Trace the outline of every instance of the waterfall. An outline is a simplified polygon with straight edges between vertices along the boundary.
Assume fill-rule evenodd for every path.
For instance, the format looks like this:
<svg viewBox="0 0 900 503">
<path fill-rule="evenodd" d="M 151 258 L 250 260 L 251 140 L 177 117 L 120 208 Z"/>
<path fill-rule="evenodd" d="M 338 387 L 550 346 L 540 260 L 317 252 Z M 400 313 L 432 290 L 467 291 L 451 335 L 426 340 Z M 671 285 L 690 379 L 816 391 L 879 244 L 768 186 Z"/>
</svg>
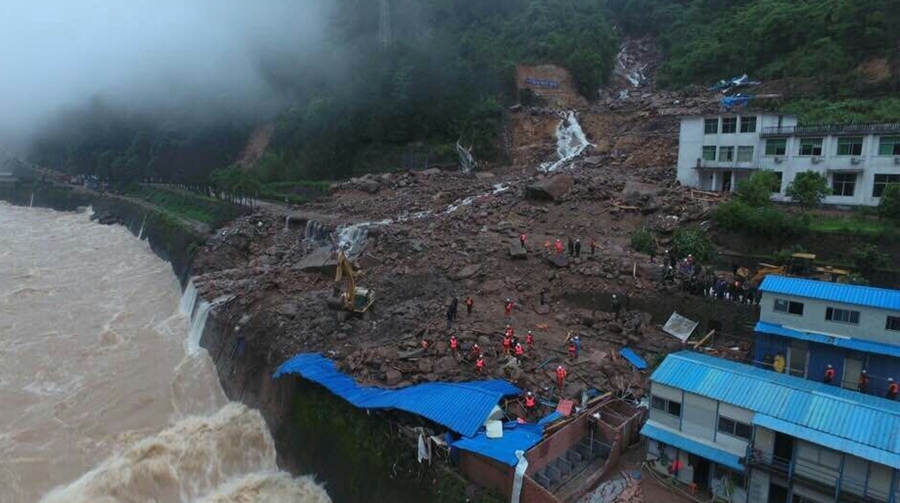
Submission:
<svg viewBox="0 0 900 503">
<path fill-rule="evenodd" d="M 32 192 L 31 194 L 29 208 L 31 208 L 33 207 L 34 199 L 34 193 Z"/>
<path fill-rule="evenodd" d="M 337 244 L 338 248 L 343 250 L 348 257 L 353 257 L 357 256 L 362 252 L 366 245 L 368 236 L 368 229 L 371 223 L 367 222 L 343 227 L 338 229 L 337 234 Z"/>
<path fill-rule="evenodd" d="M 328 242 L 330 231 L 322 224 L 313 220 L 308 220 L 306 226 L 304 236 L 305 240 L 319 243 Z"/>
<path fill-rule="evenodd" d="M 560 114 L 562 119 L 557 127 L 556 133 L 557 139 L 557 155 L 559 159 L 557 161 L 545 163 L 540 166 L 539 171 L 546 173 L 553 172 L 563 167 L 571 161 L 583 153 L 586 148 L 591 145 L 587 140 L 585 134 L 577 120 L 574 112 L 571 111 Z"/>
<path fill-rule="evenodd" d="M 191 317 L 198 297 L 198 292 L 195 285 L 191 279 L 186 286 L 181 299 L 179 307 L 180 312 L 186 316 Z"/>
<path fill-rule="evenodd" d="M 198 353 L 200 349 L 200 343 L 210 310 L 213 304 L 204 300 L 200 300 L 195 313 L 191 318 L 191 325 L 187 342 L 187 350 L 188 354 L 194 355 Z"/>
<path fill-rule="evenodd" d="M 285 216 L 284 232 L 288 232 L 290 230 L 289 226 L 290 222 L 290 215 Z"/>
<path fill-rule="evenodd" d="M 147 216 L 146 213 L 143 219 L 142 224 L 139 231 L 138 238 L 140 240 L 141 240 L 144 232 Z"/>
<path fill-rule="evenodd" d="M 459 157 L 460 165 L 460 171 L 464 173 L 471 173 L 477 164 L 472 154 L 473 147 L 466 148 L 461 145 L 459 140 L 456 145 L 456 150 Z"/>
</svg>

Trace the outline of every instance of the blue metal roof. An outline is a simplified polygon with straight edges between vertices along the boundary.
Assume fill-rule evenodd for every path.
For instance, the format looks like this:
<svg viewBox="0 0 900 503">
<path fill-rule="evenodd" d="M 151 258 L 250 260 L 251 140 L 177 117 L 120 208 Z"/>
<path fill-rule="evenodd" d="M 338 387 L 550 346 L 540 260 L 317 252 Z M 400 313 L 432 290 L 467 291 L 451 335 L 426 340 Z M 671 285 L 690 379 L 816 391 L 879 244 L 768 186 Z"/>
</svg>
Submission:
<svg viewBox="0 0 900 503">
<path fill-rule="evenodd" d="M 678 432 L 671 431 L 658 426 L 650 422 L 646 422 L 640 431 L 641 435 L 645 436 L 676 448 L 710 460 L 733 469 L 743 472 L 745 468 L 740 462 L 741 457 L 723 450 L 717 447 L 696 441 L 683 436 Z"/>
<path fill-rule="evenodd" d="M 668 356 L 651 377 L 651 381 L 734 405 L 794 426 L 799 438 L 821 445 L 824 434 L 844 442 L 843 450 L 850 452 L 846 445 L 856 444 L 856 452 L 867 453 L 866 459 L 881 463 L 891 459 L 890 467 L 900 468 L 900 403 L 882 398 L 841 389 L 836 387 L 697 353 L 683 351 Z M 874 451 L 882 451 L 883 455 L 873 456 Z"/>
<path fill-rule="evenodd" d="M 648 367 L 646 361 L 629 348 L 625 347 L 620 350 L 620 355 L 624 357 L 628 361 L 635 367 L 639 370 L 644 370 Z"/>
<path fill-rule="evenodd" d="M 472 452 L 500 461 L 510 466 L 515 466 L 518 462 L 515 451 L 527 451 L 539 443 L 543 437 L 543 426 L 539 424 L 519 424 L 515 422 L 504 423 L 503 437 L 494 439 L 488 438 L 483 430 L 473 437 L 469 438 L 462 438 L 451 445 L 454 447 Z"/>
<path fill-rule="evenodd" d="M 427 383 L 400 389 L 389 389 L 361 386 L 352 378 L 338 371 L 332 361 L 317 354 L 300 354 L 287 361 L 278 368 L 273 377 L 277 378 L 289 374 L 296 374 L 320 384 L 357 407 L 369 409 L 397 409 L 425 417 L 464 436 L 474 436 L 497 404 L 504 397 L 522 394 L 520 389 L 502 380 L 480 381 L 464 383 Z"/>
<path fill-rule="evenodd" d="M 766 277 L 760 287 L 760 291 L 778 294 L 783 294 L 877 308 L 889 310 L 900 311 L 900 291 L 865 286 L 841 284 L 807 279 L 771 275 Z"/>
<path fill-rule="evenodd" d="M 896 357 L 900 357 L 900 346 L 898 346 L 853 338 L 847 338 L 831 336 L 812 332 L 806 332 L 784 327 L 780 325 L 763 322 L 758 322 L 755 327 L 755 331 L 766 334 L 774 335 L 825 344 L 829 344 L 838 347 L 858 351 L 886 355 Z"/>
</svg>

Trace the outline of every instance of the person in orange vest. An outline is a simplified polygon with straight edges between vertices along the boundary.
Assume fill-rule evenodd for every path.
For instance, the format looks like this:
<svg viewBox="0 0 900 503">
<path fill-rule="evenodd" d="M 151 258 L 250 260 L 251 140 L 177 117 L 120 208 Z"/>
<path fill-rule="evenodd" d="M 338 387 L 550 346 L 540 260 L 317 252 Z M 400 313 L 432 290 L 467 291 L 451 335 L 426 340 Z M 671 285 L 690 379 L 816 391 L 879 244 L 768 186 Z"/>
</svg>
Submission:
<svg viewBox="0 0 900 503">
<path fill-rule="evenodd" d="M 556 371 L 557 383 L 560 392 L 562 392 L 566 377 L 567 373 L 565 367 L 561 366 L 558 366 Z"/>
<path fill-rule="evenodd" d="M 459 345 L 457 337 L 455 335 L 451 335 L 449 343 L 451 351 L 455 353 L 458 352 Z"/>
<path fill-rule="evenodd" d="M 474 301 L 471 296 L 468 296 L 465 301 L 465 303 L 467 310 L 467 315 L 471 316 L 473 308 L 474 304 Z"/>
<path fill-rule="evenodd" d="M 824 383 L 826 384 L 830 384 L 834 380 L 836 373 L 831 364 L 828 364 L 824 376 Z"/>
<path fill-rule="evenodd" d="M 564 249 L 563 246 L 562 242 L 558 239 L 556 239 L 555 244 L 555 250 L 557 255 L 561 255 L 562 254 Z"/>
<path fill-rule="evenodd" d="M 526 244 L 527 238 L 526 234 L 522 233 L 521 235 L 520 233 L 520 241 L 522 248 L 526 248 Z"/>
<path fill-rule="evenodd" d="M 866 393 L 868 388 L 869 382 L 869 378 L 865 369 L 863 369 L 860 374 L 858 382 L 858 390 L 862 393 Z"/>
<path fill-rule="evenodd" d="M 526 417 L 533 417 L 534 413 L 536 410 L 536 400 L 533 393 L 530 391 L 528 391 L 525 397 L 525 403 Z"/>
<path fill-rule="evenodd" d="M 477 359 L 477 357 L 481 355 L 481 350 L 478 344 L 476 343 L 472 346 L 471 350 L 471 354 L 473 358 Z"/>
<path fill-rule="evenodd" d="M 528 352 L 531 353 L 533 349 L 534 341 L 534 337 L 531 331 L 529 330 L 526 335 L 526 345 L 528 348 Z"/>
<path fill-rule="evenodd" d="M 479 354 L 475 364 L 477 372 L 480 374 L 484 373 L 485 363 L 484 356 L 481 354 Z"/>
<path fill-rule="evenodd" d="M 886 397 L 891 400 L 895 400 L 898 394 L 900 394 L 900 385 L 894 382 L 893 378 L 888 378 L 888 389 Z"/>
<path fill-rule="evenodd" d="M 524 355 L 524 349 L 520 343 L 516 343 L 515 346 L 515 356 L 518 358 L 522 358 Z"/>
<path fill-rule="evenodd" d="M 509 331 L 508 330 L 506 334 L 504 337 L 503 341 L 503 345 L 504 353 L 509 356 L 512 345 L 512 337 Z"/>
<path fill-rule="evenodd" d="M 510 320 L 514 306 L 514 303 L 508 298 L 506 299 L 505 308 L 505 316 L 508 323 Z"/>
<path fill-rule="evenodd" d="M 575 340 L 570 340 L 568 346 L 568 350 L 569 358 L 573 361 L 577 359 L 577 347 L 574 341 Z"/>
<path fill-rule="evenodd" d="M 514 337 L 514 329 L 511 325 L 507 325 L 505 332 L 505 334 L 506 336 L 511 338 Z"/>
</svg>

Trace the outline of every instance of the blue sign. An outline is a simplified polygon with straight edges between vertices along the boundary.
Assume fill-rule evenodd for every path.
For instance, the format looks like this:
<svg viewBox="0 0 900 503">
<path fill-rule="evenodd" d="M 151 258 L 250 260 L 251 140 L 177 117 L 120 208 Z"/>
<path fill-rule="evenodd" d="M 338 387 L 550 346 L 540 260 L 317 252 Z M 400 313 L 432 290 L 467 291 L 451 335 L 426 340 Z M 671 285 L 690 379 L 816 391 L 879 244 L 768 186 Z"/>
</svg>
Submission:
<svg viewBox="0 0 900 503">
<path fill-rule="evenodd" d="M 532 86 L 548 88 L 555 89 L 559 87 L 559 83 L 555 81 L 549 80 L 530 78 L 526 78 L 525 83 Z"/>
</svg>

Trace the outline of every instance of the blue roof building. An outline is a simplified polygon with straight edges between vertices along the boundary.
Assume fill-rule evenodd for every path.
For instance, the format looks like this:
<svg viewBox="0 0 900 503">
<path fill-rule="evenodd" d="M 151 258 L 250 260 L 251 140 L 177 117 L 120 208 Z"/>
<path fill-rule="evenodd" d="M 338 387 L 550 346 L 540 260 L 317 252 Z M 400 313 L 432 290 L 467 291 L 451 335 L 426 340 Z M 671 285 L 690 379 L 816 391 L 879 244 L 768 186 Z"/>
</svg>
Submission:
<svg viewBox="0 0 900 503">
<path fill-rule="evenodd" d="M 768 276 L 761 285 L 760 320 L 756 327 L 754 362 L 758 366 L 821 382 L 826 381 L 826 371 L 831 364 L 835 376 L 828 384 L 847 389 L 885 396 L 889 386 L 889 379 L 900 379 L 900 291 L 779 276 Z M 866 378 L 861 377 L 865 369 Z"/>
<path fill-rule="evenodd" d="M 900 403 L 785 374 L 692 352 L 681 352 L 668 356 L 651 377 L 650 419 L 640 432 L 649 440 L 648 458 L 656 470 L 676 477 L 684 482 L 708 488 L 719 497 L 735 503 L 836 502 L 900 502 Z"/>
</svg>

